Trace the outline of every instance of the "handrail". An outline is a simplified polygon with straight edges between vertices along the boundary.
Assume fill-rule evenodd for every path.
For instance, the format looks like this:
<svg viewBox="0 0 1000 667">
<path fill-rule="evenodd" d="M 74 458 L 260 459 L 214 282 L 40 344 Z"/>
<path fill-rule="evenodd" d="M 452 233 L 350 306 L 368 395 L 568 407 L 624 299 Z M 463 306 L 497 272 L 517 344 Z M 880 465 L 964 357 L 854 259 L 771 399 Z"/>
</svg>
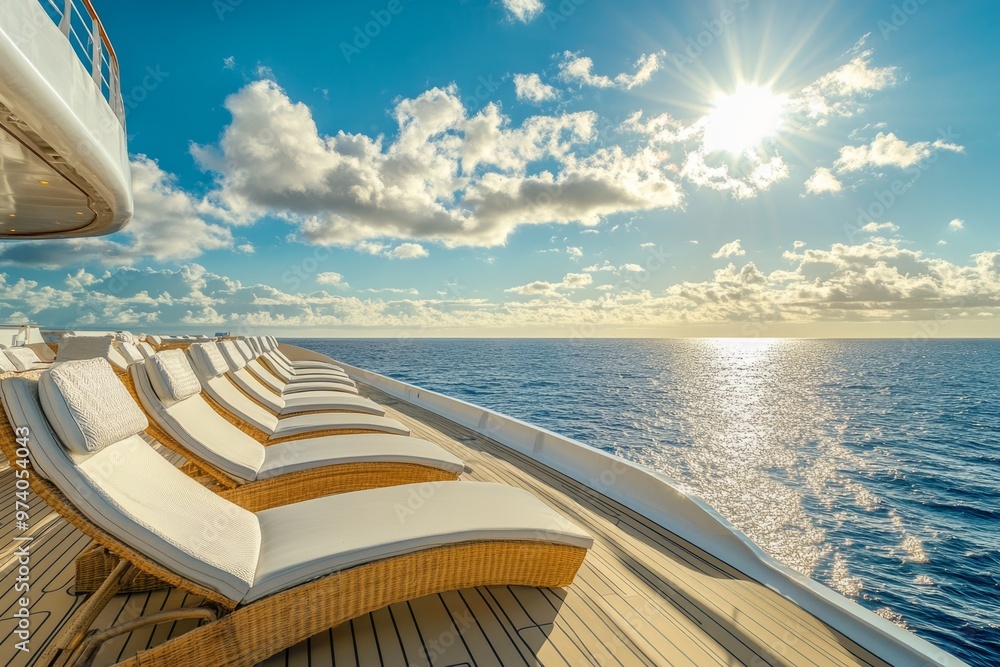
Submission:
<svg viewBox="0 0 1000 667">
<path fill-rule="evenodd" d="M 89 15 L 95 23 L 103 44 L 109 55 L 109 61 L 117 73 L 119 67 L 116 53 L 104 27 L 91 1 L 92 0 L 80 0 L 87 10 Z"/>
<path fill-rule="evenodd" d="M 119 62 L 106 30 L 91 0 L 38 0 L 66 38 L 82 63 L 89 71 L 99 91 L 105 98 L 123 126 L 125 125 L 124 101 L 121 94 Z M 83 21 L 82 32 L 74 26 L 74 13 Z M 107 77 L 103 74 L 107 66 Z M 91 25 L 87 26 L 87 17 Z"/>
</svg>

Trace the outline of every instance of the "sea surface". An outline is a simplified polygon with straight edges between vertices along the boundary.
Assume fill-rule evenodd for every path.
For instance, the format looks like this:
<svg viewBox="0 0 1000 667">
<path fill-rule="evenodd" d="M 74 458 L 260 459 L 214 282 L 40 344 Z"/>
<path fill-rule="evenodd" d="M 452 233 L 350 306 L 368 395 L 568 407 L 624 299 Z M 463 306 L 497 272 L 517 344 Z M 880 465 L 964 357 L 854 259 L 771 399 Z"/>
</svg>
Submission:
<svg viewBox="0 0 1000 667">
<path fill-rule="evenodd" d="M 820 581 L 975 666 L 1000 666 L 1000 341 L 972 340 L 596 339 L 579 340 L 473 339 L 311 339 L 290 341 L 348 363 L 514 416 L 667 474 L 712 505 L 778 560 Z"/>
</svg>

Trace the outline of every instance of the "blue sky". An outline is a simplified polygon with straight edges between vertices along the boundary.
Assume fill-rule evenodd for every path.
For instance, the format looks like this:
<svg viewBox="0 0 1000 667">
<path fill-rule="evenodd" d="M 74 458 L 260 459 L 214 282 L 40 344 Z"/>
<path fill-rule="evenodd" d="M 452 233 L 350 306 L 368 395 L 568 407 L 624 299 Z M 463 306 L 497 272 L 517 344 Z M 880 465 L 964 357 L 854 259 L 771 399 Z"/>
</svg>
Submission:
<svg viewBox="0 0 1000 667">
<path fill-rule="evenodd" d="M 709 3 L 573 0 L 310 3 L 283 12 L 262 0 L 187 1 L 97 5 L 121 61 L 136 200 L 136 219 L 124 233 L 97 240 L 0 245 L 4 319 L 26 318 L 51 326 L 110 326 L 148 331 L 266 330 L 286 335 L 754 335 L 853 336 L 996 335 L 1000 300 L 1000 241 L 994 161 L 1000 147 L 995 111 L 999 101 L 995 3 L 726 1 Z"/>
</svg>

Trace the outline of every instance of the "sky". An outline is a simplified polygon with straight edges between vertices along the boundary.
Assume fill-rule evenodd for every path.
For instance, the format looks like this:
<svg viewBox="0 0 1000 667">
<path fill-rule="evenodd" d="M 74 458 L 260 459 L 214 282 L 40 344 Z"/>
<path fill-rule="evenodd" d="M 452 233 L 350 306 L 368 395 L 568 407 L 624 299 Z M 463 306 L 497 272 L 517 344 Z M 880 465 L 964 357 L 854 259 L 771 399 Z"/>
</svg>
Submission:
<svg viewBox="0 0 1000 667">
<path fill-rule="evenodd" d="M 286 336 L 766 336 L 894 337 L 993 336 L 1000 334 L 1000 190 L 997 185 L 1000 43 L 994 38 L 1000 7 L 992 2 L 731 0 L 697 3 L 662 0 L 507 0 L 300 2 L 281 9 L 266 0 L 184 0 L 125 3 L 94 0 L 121 61 L 135 204 L 135 218 L 121 233 L 93 239 L 0 243 L 0 319 L 67 328 L 127 329 L 138 332 L 266 332 Z"/>
</svg>

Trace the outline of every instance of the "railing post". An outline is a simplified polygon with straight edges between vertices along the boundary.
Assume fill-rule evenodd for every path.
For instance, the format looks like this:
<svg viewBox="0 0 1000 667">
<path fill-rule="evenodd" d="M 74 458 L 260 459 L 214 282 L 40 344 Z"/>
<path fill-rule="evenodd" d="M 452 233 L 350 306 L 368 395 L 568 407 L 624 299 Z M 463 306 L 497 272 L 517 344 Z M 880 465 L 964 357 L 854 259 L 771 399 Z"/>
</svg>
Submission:
<svg viewBox="0 0 1000 667">
<path fill-rule="evenodd" d="M 72 4 L 74 0 L 64 0 L 64 7 L 61 19 L 59 24 L 59 28 L 64 35 L 68 38 L 70 33 L 71 25 Z"/>
<path fill-rule="evenodd" d="M 102 41 L 100 24 L 96 19 L 92 19 L 92 32 L 91 36 L 93 43 L 93 50 L 92 73 L 94 79 L 98 86 L 103 95 L 102 82 L 101 61 L 102 57 Z"/>
</svg>

